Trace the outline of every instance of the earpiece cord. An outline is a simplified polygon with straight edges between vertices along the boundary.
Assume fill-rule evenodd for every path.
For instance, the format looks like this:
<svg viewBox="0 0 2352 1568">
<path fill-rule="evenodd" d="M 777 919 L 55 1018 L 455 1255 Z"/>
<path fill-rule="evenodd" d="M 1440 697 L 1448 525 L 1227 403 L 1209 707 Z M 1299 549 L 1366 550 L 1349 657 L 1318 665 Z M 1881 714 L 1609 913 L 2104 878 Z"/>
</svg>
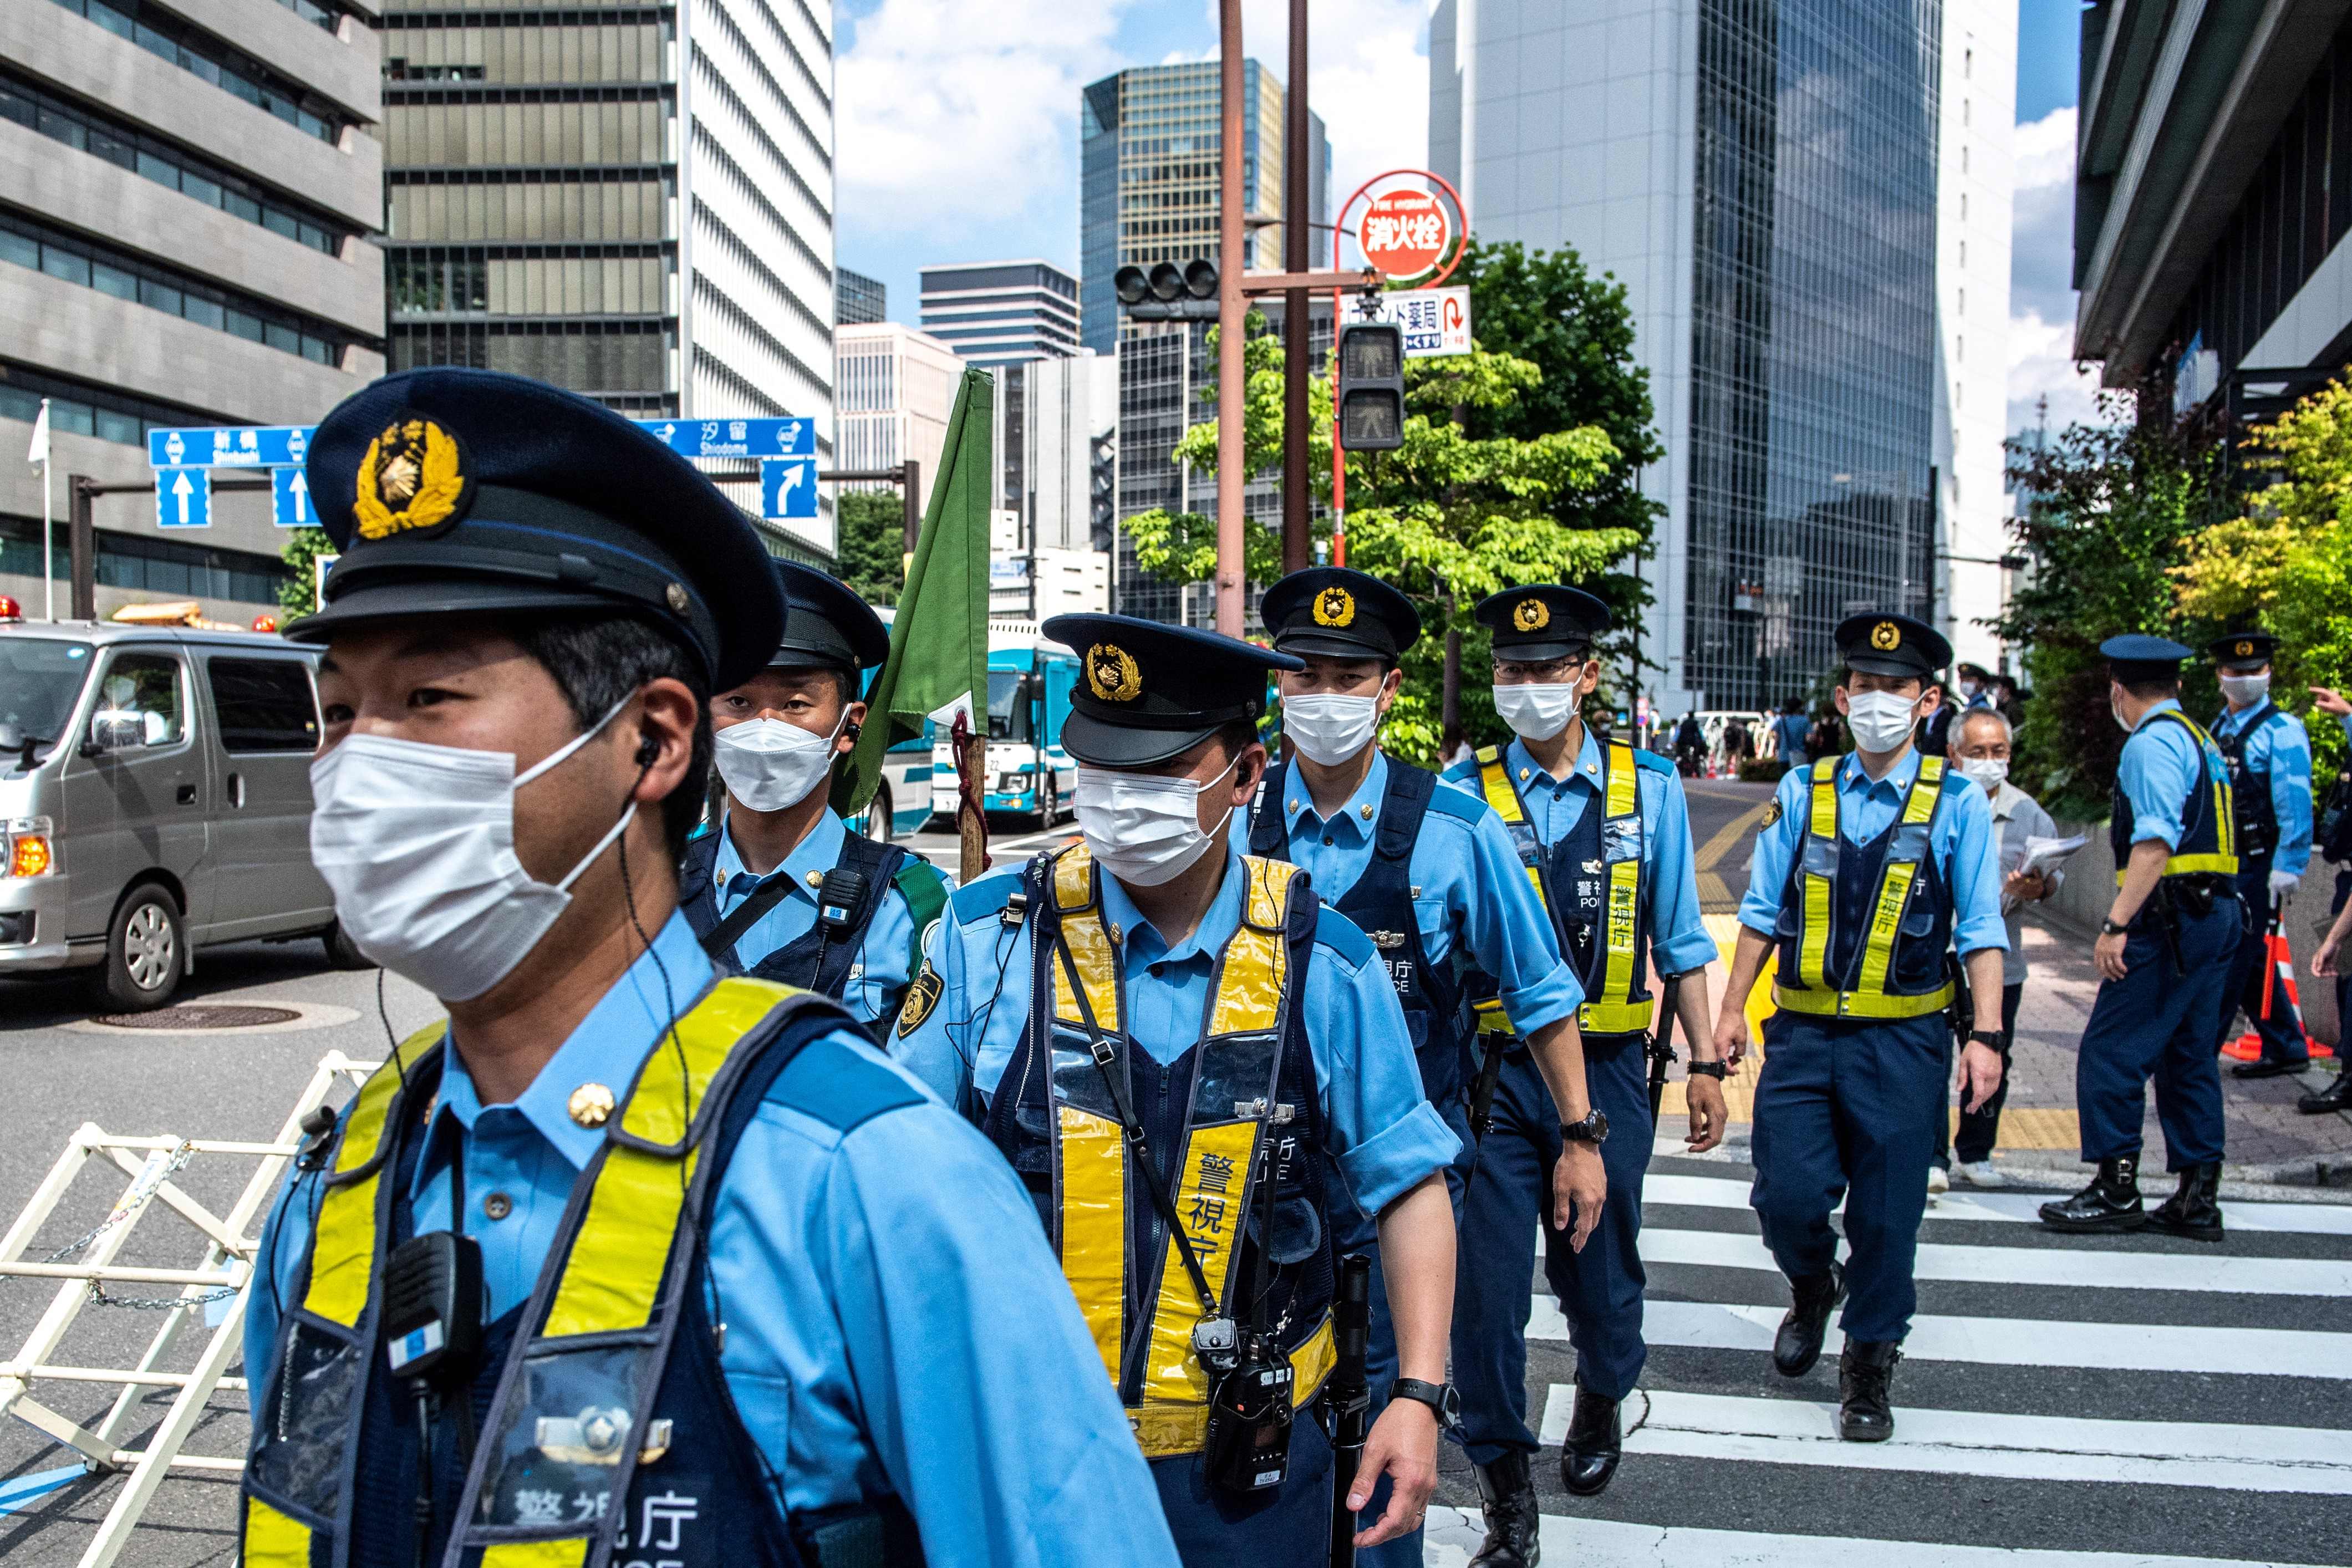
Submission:
<svg viewBox="0 0 2352 1568">
<path fill-rule="evenodd" d="M 625 832 L 618 838 L 620 871 L 630 924 L 640 942 L 642 952 L 653 959 L 663 985 L 665 1027 L 678 1062 L 681 1088 L 681 1142 L 690 1127 L 693 1111 L 693 1095 L 688 1060 L 676 1026 L 675 995 L 667 965 L 643 925 L 636 908 L 627 855 Z M 647 755 L 641 763 L 636 784 L 641 786 L 656 758 Z M 688 1161 L 678 1161 L 682 1195 L 688 1190 Z M 627 811 L 630 800 L 624 800 L 623 810 Z"/>
</svg>

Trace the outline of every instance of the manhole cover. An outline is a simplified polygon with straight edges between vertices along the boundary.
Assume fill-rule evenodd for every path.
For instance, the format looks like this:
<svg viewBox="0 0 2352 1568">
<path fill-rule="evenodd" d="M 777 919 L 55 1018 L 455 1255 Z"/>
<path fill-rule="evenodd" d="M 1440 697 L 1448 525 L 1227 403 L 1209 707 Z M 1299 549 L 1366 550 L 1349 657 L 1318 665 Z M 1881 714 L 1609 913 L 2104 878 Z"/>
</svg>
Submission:
<svg viewBox="0 0 2352 1568">
<path fill-rule="evenodd" d="M 181 1031 L 193 1030 L 232 1030 L 289 1023 L 303 1016 L 298 1010 L 275 1006 L 182 1005 L 137 1013 L 97 1016 L 91 1021 L 120 1028 Z"/>
</svg>

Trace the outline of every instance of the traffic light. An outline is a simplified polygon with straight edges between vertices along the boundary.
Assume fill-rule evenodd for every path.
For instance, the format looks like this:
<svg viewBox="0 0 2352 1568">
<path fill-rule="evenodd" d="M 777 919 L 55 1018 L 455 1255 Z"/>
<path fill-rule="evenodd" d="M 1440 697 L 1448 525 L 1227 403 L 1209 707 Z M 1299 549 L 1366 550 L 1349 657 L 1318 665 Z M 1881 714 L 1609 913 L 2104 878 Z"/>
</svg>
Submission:
<svg viewBox="0 0 2352 1568">
<path fill-rule="evenodd" d="M 1202 258 L 1181 263 L 1163 260 L 1148 268 L 1136 265 L 1121 266 L 1114 275 L 1114 289 L 1121 305 L 1134 321 L 1215 320 L 1218 313 L 1219 272 L 1215 262 Z"/>
<path fill-rule="evenodd" d="M 1090 544 L 1095 550 L 1108 552 L 1116 543 L 1117 507 L 1117 445 L 1115 436 L 1108 435 L 1096 437 L 1091 444 L 1089 528 Z"/>
<path fill-rule="evenodd" d="M 1349 451 L 1395 450 L 1402 446 L 1403 400 L 1402 328 L 1390 322 L 1364 322 L 1342 326 L 1339 342 L 1338 399 L 1341 445 Z"/>
</svg>

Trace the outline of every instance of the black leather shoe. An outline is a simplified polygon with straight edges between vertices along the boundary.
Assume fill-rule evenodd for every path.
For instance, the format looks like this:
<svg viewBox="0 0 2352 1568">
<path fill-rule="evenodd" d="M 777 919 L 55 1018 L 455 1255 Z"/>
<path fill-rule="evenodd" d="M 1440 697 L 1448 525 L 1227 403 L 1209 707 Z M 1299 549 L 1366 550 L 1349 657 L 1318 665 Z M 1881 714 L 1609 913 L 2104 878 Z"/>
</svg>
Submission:
<svg viewBox="0 0 2352 1568">
<path fill-rule="evenodd" d="M 1580 1385 L 1576 1393 L 1572 1415 L 1560 1459 L 1561 1484 L 1570 1494 L 1580 1497 L 1596 1496 L 1607 1489 L 1622 1457 L 1622 1426 L 1621 1402 L 1593 1394 Z"/>
<path fill-rule="evenodd" d="M 2189 1167 L 2179 1173 L 2177 1192 L 2146 1216 L 2147 1228 L 2200 1241 L 2218 1243 L 2223 1239 L 2222 1216 L 2217 1195 L 2221 1166 L 2217 1163 Z"/>
<path fill-rule="evenodd" d="M 1899 1345 L 1894 1342 L 1848 1342 L 1842 1354 L 1840 1368 L 1841 1402 L 1841 1436 L 1845 1440 L 1862 1442 L 1885 1441 L 1892 1436 L 1894 1426 L 1890 1399 L 1891 1374 L 1901 1359 Z"/>
<path fill-rule="evenodd" d="M 1492 1464 L 1475 1467 L 1487 1532 L 1478 1551 L 1470 1560 L 1469 1568 L 1536 1568 L 1540 1557 L 1538 1505 L 1530 1473 L 1530 1457 L 1526 1451 L 1511 1449 Z"/>
<path fill-rule="evenodd" d="M 2299 1074 L 2308 1069 L 2312 1063 L 2307 1059 L 2290 1061 L 2259 1058 L 2254 1060 L 2233 1064 L 2231 1069 L 2232 1076 L 2243 1079 L 2258 1079 Z"/>
<path fill-rule="evenodd" d="M 1821 1352 L 1829 1316 L 1846 1293 L 1843 1266 L 1832 1262 L 1828 1277 L 1791 1282 L 1795 1301 L 1777 1331 L 1773 1348 L 1773 1361 L 1776 1371 L 1787 1377 L 1801 1377 L 1813 1367 Z"/>
<path fill-rule="evenodd" d="M 2093 1182 L 2070 1198 L 2040 1205 L 2041 1222 L 2053 1228 L 2074 1232 L 2114 1232 L 2137 1230 L 2147 1221 L 2137 1185 L 2137 1155 L 2126 1155 L 2101 1161 Z"/>
<path fill-rule="evenodd" d="M 2326 1089 L 2316 1093 L 2308 1093 L 2299 1097 L 2296 1110 L 2305 1114 L 2320 1114 L 2340 1111 L 2352 1111 L 2352 1067 L 2340 1068 L 2333 1082 Z"/>
</svg>

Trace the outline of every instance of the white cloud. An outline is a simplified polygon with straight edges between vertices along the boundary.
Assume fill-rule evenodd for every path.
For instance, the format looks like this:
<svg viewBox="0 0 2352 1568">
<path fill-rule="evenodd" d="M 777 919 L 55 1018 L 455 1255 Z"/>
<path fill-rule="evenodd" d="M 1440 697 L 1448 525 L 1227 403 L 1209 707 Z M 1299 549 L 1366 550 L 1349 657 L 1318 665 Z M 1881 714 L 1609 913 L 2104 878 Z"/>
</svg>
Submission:
<svg viewBox="0 0 2352 1568">
<path fill-rule="evenodd" d="M 1332 156 L 1328 200 L 1333 210 L 1364 180 L 1390 169 L 1427 164 L 1428 74 L 1426 0 L 1313 0 L 1309 34 L 1310 104 L 1324 120 Z M 1280 79 L 1288 76 L 1287 0 L 1243 0 L 1244 49 Z M 1215 36 L 1217 5 L 1207 0 L 1203 7 L 1211 37 Z M 1328 236 L 1317 237 L 1317 264 L 1328 264 Z"/>
<path fill-rule="evenodd" d="M 2040 421 L 2043 399 L 2053 428 L 2078 422 L 2106 422 L 2108 415 L 2098 406 L 2098 371 L 2078 367 L 2072 357 L 2076 295 L 2072 284 L 2074 183 L 2077 111 L 2067 106 L 2015 128 L 2011 303 L 2008 350 L 2008 429 L 2012 433 L 2032 428 Z"/>
</svg>

